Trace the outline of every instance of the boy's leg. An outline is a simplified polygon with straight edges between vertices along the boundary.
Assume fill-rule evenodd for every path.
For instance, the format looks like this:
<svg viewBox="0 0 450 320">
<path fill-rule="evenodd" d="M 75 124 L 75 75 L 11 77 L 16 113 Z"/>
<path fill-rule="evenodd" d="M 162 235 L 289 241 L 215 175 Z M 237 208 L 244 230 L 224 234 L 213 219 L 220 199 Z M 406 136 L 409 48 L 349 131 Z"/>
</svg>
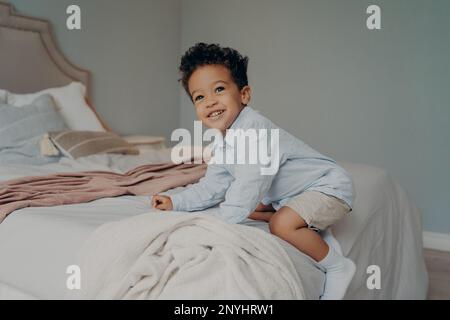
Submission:
<svg viewBox="0 0 450 320">
<path fill-rule="evenodd" d="M 328 228 L 320 232 L 320 234 L 322 238 L 327 244 L 328 246 L 332 248 L 338 253 L 341 255 L 343 255 L 342 249 L 339 243 L 332 233 L 331 228 Z"/>
<path fill-rule="evenodd" d="M 318 233 L 311 229 L 309 229 L 307 223 L 292 209 L 290 207 L 284 206 L 274 213 L 270 221 L 269 225 L 271 233 L 290 243 L 302 252 L 306 254 L 318 262 L 325 257 L 329 250 L 328 246 Z"/>
<path fill-rule="evenodd" d="M 295 198 L 275 213 L 269 223 L 271 232 L 295 246 L 302 252 L 308 255 L 318 262 L 326 271 L 326 280 L 325 287 L 322 299 L 342 299 L 355 273 L 355 267 L 354 263 L 337 252 L 324 241 L 317 232 L 309 229 L 308 223 L 320 229 L 325 229 L 344 215 L 350 210 L 346 204 L 337 199 L 318 192 L 308 192 Z"/>
</svg>

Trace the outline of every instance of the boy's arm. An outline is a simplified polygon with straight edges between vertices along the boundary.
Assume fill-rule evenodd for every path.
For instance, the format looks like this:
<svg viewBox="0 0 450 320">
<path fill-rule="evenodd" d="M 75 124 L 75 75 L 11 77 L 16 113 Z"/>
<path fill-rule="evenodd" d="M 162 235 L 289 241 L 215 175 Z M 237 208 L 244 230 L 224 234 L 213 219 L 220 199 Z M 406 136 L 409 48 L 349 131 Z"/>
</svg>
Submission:
<svg viewBox="0 0 450 320">
<path fill-rule="evenodd" d="M 236 165 L 235 179 L 231 184 L 226 193 L 225 197 L 225 201 L 221 203 L 219 211 L 219 217 L 230 223 L 239 223 L 245 220 L 255 209 L 263 197 L 269 190 L 275 175 L 262 175 L 260 169 L 260 165 Z"/>
<path fill-rule="evenodd" d="M 171 197 L 174 211 L 193 211 L 202 210 L 213 206 L 223 201 L 227 190 L 232 180 L 232 177 L 225 168 L 211 163 L 207 168 L 205 176 L 200 179 L 199 182 L 178 193 L 170 195 L 166 193 L 161 193 Z"/>
<path fill-rule="evenodd" d="M 268 222 L 269 222 L 274 213 L 272 212 L 268 212 L 254 211 L 256 212 L 252 212 L 248 217 L 249 219 L 258 220 L 262 220 Z"/>
</svg>

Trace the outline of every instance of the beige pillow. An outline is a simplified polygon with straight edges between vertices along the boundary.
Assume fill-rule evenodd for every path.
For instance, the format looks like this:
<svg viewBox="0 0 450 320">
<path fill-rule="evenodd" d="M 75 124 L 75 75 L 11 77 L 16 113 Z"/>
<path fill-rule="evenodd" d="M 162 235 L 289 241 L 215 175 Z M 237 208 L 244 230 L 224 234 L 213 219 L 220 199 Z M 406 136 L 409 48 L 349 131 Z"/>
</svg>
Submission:
<svg viewBox="0 0 450 320">
<path fill-rule="evenodd" d="M 66 156 L 74 159 L 95 154 L 111 153 L 126 154 L 131 154 L 135 155 L 139 154 L 139 150 L 134 146 L 127 142 L 115 133 L 109 132 L 83 131 L 61 131 L 57 132 L 49 132 L 47 136 L 50 141 Z"/>
</svg>

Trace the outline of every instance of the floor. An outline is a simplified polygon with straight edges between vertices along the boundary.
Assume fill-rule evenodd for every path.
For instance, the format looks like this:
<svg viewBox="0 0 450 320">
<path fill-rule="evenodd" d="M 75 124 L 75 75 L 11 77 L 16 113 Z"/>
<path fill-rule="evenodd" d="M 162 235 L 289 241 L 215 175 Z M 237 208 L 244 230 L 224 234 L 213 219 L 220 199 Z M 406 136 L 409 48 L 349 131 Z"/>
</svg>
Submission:
<svg viewBox="0 0 450 320">
<path fill-rule="evenodd" d="M 428 300 L 450 300 L 450 252 L 446 252 L 427 249 L 425 249 L 425 258 L 427 267 L 429 274 L 429 285 Z"/>
</svg>

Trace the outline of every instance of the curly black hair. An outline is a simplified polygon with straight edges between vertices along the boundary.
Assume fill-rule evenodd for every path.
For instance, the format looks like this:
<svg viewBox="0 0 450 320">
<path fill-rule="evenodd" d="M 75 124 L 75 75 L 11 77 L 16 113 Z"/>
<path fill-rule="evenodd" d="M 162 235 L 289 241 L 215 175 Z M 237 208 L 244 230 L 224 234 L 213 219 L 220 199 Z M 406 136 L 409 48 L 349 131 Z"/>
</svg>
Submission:
<svg viewBox="0 0 450 320">
<path fill-rule="evenodd" d="M 248 85 L 247 71 L 248 61 L 248 57 L 242 55 L 234 49 L 226 47 L 223 48 L 216 44 L 197 43 L 186 51 L 182 57 L 179 69 L 182 77 L 180 80 L 188 96 L 192 98 L 189 91 L 188 82 L 191 76 L 196 69 L 201 66 L 215 64 L 222 65 L 228 68 L 234 81 L 240 90 L 245 86 Z"/>
</svg>

